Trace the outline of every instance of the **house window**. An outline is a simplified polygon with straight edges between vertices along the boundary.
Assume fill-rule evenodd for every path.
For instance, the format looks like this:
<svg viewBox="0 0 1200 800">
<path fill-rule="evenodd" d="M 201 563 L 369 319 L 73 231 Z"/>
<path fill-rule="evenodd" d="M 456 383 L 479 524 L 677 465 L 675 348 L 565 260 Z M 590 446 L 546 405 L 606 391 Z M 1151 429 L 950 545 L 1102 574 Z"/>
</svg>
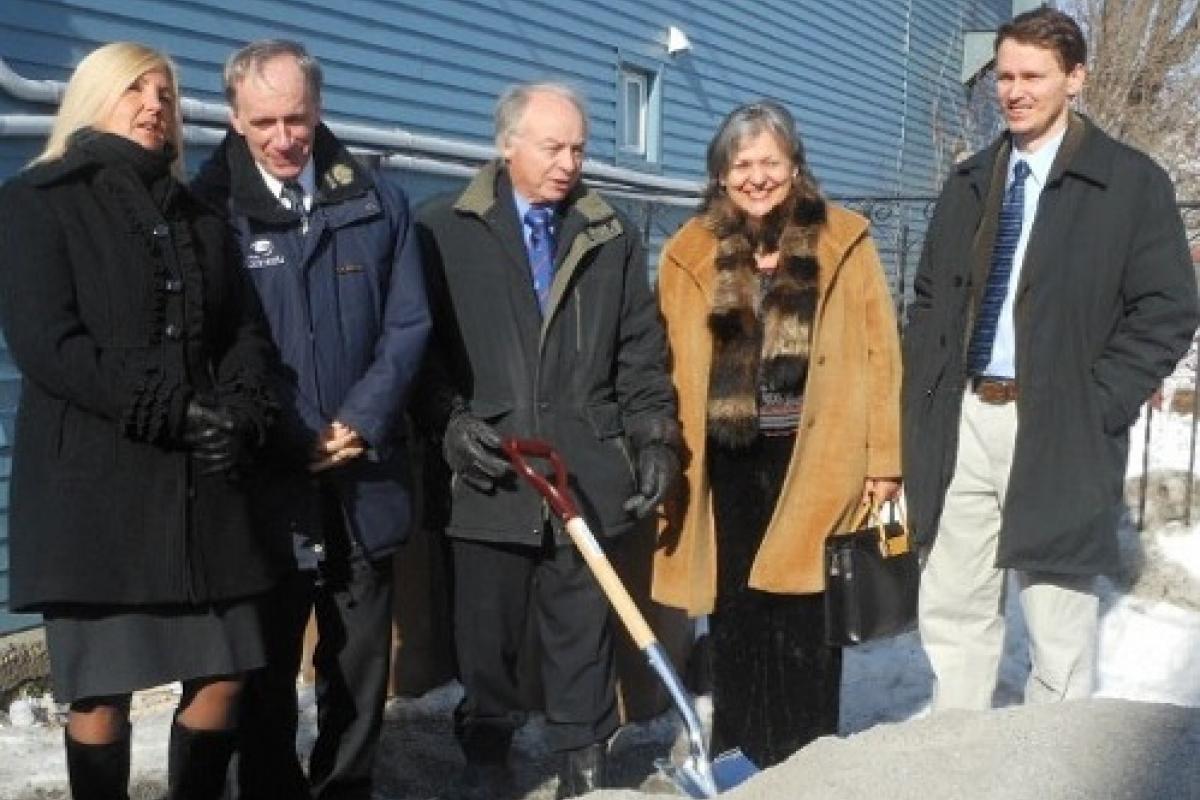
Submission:
<svg viewBox="0 0 1200 800">
<path fill-rule="evenodd" d="M 616 93 L 616 126 L 615 159 L 618 164 L 653 171 L 661 171 L 661 114 L 662 64 L 631 54 L 621 53 L 618 62 Z"/>
<path fill-rule="evenodd" d="M 620 79 L 620 93 L 623 115 L 619 146 L 622 153 L 642 158 L 646 158 L 646 131 L 647 125 L 650 76 L 640 71 L 628 69 L 622 69 Z"/>
</svg>

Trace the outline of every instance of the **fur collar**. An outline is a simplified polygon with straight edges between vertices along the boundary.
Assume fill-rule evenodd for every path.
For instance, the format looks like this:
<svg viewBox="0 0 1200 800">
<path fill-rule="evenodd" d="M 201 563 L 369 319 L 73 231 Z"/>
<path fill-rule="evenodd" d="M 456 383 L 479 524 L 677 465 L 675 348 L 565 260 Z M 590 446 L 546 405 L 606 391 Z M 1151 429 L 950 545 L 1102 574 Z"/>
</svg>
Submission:
<svg viewBox="0 0 1200 800">
<path fill-rule="evenodd" d="M 757 231 L 752 231 L 745 216 L 726 197 L 714 201 L 704 213 L 704 223 L 718 239 L 713 304 L 708 318 L 714 347 L 707 410 L 709 436 L 727 447 L 746 447 L 753 443 L 758 434 L 758 400 L 760 384 L 777 391 L 802 394 L 807 375 L 815 313 L 819 292 L 819 269 L 816 251 L 818 235 L 826 220 L 826 205 L 820 197 L 799 197 L 795 194 L 769 215 Z M 780 253 L 774 275 L 766 277 L 757 269 L 754 254 L 759 251 Z"/>
</svg>

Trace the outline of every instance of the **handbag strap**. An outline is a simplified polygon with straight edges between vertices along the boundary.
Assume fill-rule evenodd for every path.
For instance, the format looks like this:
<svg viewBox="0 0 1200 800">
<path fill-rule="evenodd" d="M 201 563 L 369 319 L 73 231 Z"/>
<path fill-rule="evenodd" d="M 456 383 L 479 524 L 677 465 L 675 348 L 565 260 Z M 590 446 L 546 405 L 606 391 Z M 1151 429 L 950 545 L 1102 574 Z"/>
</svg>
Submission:
<svg viewBox="0 0 1200 800">
<path fill-rule="evenodd" d="M 856 515 L 852 530 L 859 530 L 869 526 L 877 529 L 881 554 L 886 558 L 907 553 L 911 548 L 909 531 L 905 506 L 902 501 L 893 499 L 886 502 L 890 505 L 901 530 L 900 534 L 889 537 L 886 532 L 885 524 L 880 514 L 882 504 L 873 497 L 862 502 L 859 511 Z"/>
<path fill-rule="evenodd" d="M 879 505 L 872 499 L 865 499 L 861 502 L 858 510 L 852 522 L 850 530 L 859 530 L 867 526 L 870 521 L 877 518 Z"/>
</svg>

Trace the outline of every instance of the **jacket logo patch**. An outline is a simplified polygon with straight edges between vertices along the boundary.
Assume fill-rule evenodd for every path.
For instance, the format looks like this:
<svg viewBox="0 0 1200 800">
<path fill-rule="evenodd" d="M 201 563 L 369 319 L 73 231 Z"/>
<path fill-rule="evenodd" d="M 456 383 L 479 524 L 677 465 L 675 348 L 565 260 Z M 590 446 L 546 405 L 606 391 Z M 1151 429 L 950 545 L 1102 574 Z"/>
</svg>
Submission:
<svg viewBox="0 0 1200 800">
<path fill-rule="evenodd" d="M 274 243 L 268 239 L 257 239 L 250 243 L 246 257 L 245 265 L 247 269 L 259 269 L 282 265 L 285 261 L 283 256 L 275 252 Z"/>
<path fill-rule="evenodd" d="M 347 265 L 342 265 L 335 268 L 335 273 L 339 275 L 345 275 L 365 272 L 365 268 L 361 265 L 355 264 L 345 264 Z"/>
</svg>

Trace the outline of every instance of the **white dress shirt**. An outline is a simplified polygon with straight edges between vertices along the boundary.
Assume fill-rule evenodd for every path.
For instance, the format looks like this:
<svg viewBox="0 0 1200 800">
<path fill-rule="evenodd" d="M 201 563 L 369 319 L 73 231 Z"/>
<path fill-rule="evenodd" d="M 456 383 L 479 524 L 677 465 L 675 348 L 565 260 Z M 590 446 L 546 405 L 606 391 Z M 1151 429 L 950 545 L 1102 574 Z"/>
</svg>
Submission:
<svg viewBox="0 0 1200 800">
<path fill-rule="evenodd" d="M 305 213 L 311 211 L 315 194 L 315 168 L 311 157 L 296 179 L 304 194 Z M 285 208 L 291 208 L 282 197 L 283 182 L 271 174 L 260 164 L 256 162 L 257 167 L 267 187 Z"/>
<path fill-rule="evenodd" d="M 1040 196 L 1046 184 L 1053 163 L 1066 132 L 1066 128 L 1034 153 L 1023 152 L 1014 147 L 1010 155 L 1005 178 L 1005 188 L 1009 187 L 1013 181 L 1015 164 L 1022 159 L 1028 164 L 1031 171 L 1024 184 L 1024 204 L 1021 230 L 1014 254 L 1006 296 L 1000 312 L 990 360 L 983 374 L 1005 378 L 1013 378 L 1016 374 L 1016 352 L 1014 310 L 1015 299 L 1024 258 L 1035 220 Z"/>
</svg>

